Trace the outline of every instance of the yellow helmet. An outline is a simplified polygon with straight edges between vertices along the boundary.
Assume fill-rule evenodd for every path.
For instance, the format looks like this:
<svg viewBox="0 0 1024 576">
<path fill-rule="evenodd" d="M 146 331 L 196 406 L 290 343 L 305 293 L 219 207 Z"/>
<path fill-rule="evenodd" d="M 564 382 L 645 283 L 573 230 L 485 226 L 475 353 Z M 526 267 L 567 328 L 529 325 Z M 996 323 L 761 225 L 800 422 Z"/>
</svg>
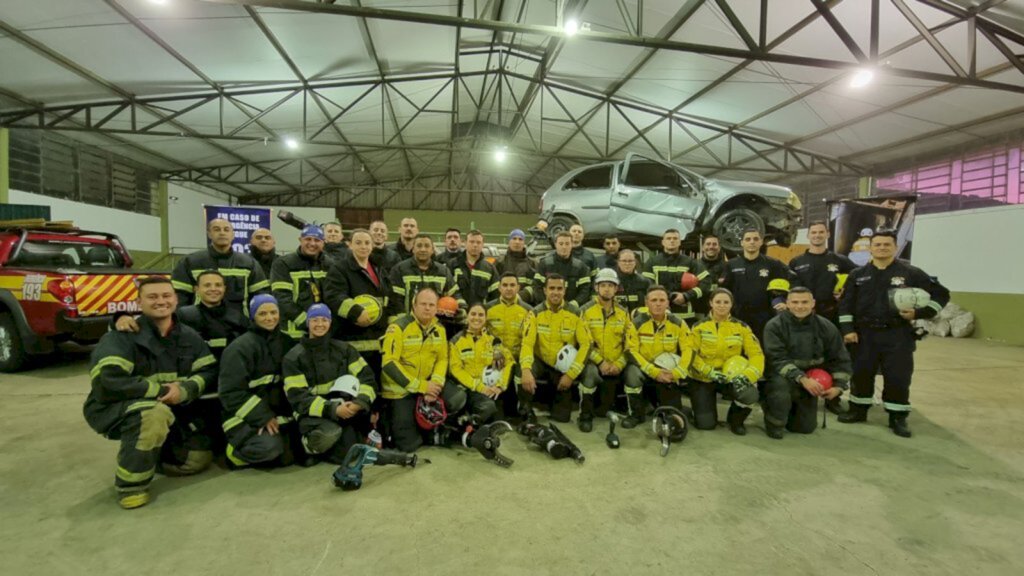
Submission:
<svg viewBox="0 0 1024 576">
<path fill-rule="evenodd" d="M 744 356 L 733 356 L 724 363 L 722 367 L 722 371 L 725 375 L 727 379 L 731 380 L 743 374 L 743 373 L 749 366 L 749 362 Z"/>
<path fill-rule="evenodd" d="M 845 286 L 848 276 L 848 274 L 843 274 L 841 273 L 836 275 L 836 283 L 834 288 L 833 293 L 837 294 L 841 292 Z"/>
<path fill-rule="evenodd" d="M 783 279 L 772 279 L 769 283 L 766 290 L 773 291 L 783 291 L 788 292 L 790 289 L 790 281 Z"/>
<path fill-rule="evenodd" d="M 382 315 L 383 306 L 380 300 L 373 296 L 367 294 L 363 294 L 357 296 L 353 299 L 355 303 L 362 307 L 369 317 L 372 324 L 378 322 Z"/>
</svg>

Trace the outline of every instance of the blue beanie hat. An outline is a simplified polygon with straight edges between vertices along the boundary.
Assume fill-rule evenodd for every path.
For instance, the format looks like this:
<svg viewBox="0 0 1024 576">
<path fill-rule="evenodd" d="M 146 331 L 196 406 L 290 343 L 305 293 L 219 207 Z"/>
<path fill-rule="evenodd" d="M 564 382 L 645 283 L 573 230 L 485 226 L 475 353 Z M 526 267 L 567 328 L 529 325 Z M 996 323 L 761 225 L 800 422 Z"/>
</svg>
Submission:
<svg viewBox="0 0 1024 576">
<path fill-rule="evenodd" d="M 321 227 L 314 224 L 308 224 L 303 227 L 300 236 L 300 238 L 310 237 L 318 239 L 322 241 L 325 239 L 323 231 Z"/>
<path fill-rule="evenodd" d="M 510 233 L 508 239 L 510 240 L 515 237 L 519 237 L 520 238 L 525 239 L 526 237 L 525 233 L 520 229 L 516 228 L 518 229 L 513 229 Z"/>
<path fill-rule="evenodd" d="M 314 318 L 325 318 L 329 320 L 333 317 L 331 311 L 327 305 L 322 303 L 317 303 L 310 306 L 307 311 L 306 320 L 307 322 Z"/>
<path fill-rule="evenodd" d="M 265 304 L 272 304 L 278 307 L 278 302 L 272 295 L 264 294 L 259 294 L 252 298 L 250 302 L 249 313 L 250 311 L 250 318 L 254 318 L 259 308 Z"/>
</svg>

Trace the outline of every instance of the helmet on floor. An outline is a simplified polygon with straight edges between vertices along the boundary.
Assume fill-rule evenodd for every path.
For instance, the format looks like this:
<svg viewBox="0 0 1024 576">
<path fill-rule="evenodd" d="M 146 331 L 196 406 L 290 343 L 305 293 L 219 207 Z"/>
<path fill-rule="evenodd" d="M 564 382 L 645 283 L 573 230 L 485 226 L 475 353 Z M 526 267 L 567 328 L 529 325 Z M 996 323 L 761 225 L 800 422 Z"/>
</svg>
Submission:
<svg viewBox="0 0 1024 576">
<path fill-rule="evenodd" d="M 443 424 L 447 417 L 446 405 L 441 397 L 433 401 L 426 398 L 426 396 L 421 394 L 417 398 L 415 416 L 417 424 L 421 429 L 428 430 L 433 430 Z"/>
</svg>

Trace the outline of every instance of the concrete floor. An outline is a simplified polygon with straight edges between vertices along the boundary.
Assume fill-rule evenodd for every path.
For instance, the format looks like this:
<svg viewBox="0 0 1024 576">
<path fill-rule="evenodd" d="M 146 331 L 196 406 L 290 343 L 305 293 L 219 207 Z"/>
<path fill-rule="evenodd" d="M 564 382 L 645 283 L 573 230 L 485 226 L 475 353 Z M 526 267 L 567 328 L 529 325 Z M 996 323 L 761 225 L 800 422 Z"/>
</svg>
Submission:
<svg viewBox="0 0 1024 576">
<path fill-rule="evenodd" d="M 738 439 L 724 429 L 692 435 L 663 459 L 646 429 L 621 432 L 624 447 L 616 452 L 604 448 L 604 421 L 588 436 L 566 427 L 588 455 L 582 467 L 530 451 L 514 436 L 505 450 L 517 461 L 511 470 L 501 469 L 470 453 L 430 448 L 421 454 L 434 462 L 411 471 L 392 467 L 369 469 L 362 491 L 344 494 L 330 485 L 331 465 L 271 471 L 212 471 L 190 479 L 156 478 L 153 504 L 133 512 L 119 510 L 111 485 L 116 444 L 93 433 L 81 418 L 81 406 L 88 388 L 85 353 L 72 351 L 29 373 L 0 376 L 0 510 L 0 572 L 13 575 L 116 574 L 413 574 L 633 574 L 679 572 L 694 574 L 1020 574 L 1024 556 L 1019 536 L 1024 533 L 1024 348 L 932 338 L 921 344 L 914 387 L 913 440 L 898 439 L 887 430 L 882 409 L 872 409 L 869 425 L 841 425 L 834 421 L 811 436 L 772 441 L 763 435 L 760 411 L 754 411 L 750 435 Z"/>
</svg>

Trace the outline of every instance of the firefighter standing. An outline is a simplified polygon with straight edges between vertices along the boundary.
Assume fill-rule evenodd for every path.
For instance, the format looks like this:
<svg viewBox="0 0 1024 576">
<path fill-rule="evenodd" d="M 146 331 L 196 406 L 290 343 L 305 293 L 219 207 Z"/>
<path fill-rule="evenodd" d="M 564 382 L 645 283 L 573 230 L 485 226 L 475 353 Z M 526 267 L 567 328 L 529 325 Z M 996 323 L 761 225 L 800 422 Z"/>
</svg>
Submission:
<svg viewBox="0 0 1024 576">
<path fill-rule="evenodd" d="M 710 281 L 709 291 L 694 303 L 694 307 L 697 319 L 702 320 L 706 318 L 710 310 L 708 299 L 711 291 L 717 289 L 719 280 L 723 275 L 725 264 L 727 260 L 721 249 L 719 238 L 711 233 L 703 235 L 701 247 L 701 254 L 697 261 L 707 270 Z"/>
<path fill-rule="evenodd" d="M 731 260 L 726 263 L 719 285 L 733 291 L 735 300 L 732 312 L 734 316 L 747 324 L 758 338 L 762 337 L 765 324 L 779 311 L 785 310 L 785 301 L 773 305 L 769 285 L 774 280 L 785 280 L 787 290 L 791 274 L 788 268 L 781 261 L 761 254 L 763 242 L 762 234 L 757 229 L 747 229 L 743 234 L 741 242 L 743 250 L 742 256 Z"/>
<path fill-rule="evenodd" d="M 529 304 L 533 303 L 532 286 L 536 272 L 536 261 L 527 255 L 525 247 L 525 233 L 520 229 L 513 229 L 509 234 L 507 248 L 505 255 L 494 263 L 500 276 L 511 271 L 516 275 L 520 289 L 520 296 Z"/>
<path fill-rule="evenodd" d="M 351 446 L 364 440 L 371 429 L 369 414 L 378 389 L 373 373 L 358 351 L 345 342 L 330 338 L 332 314 L 326 304 L 314 304 L 307 310 L 306 319 L 309 336 L 305 337 L 284 356 L 282 366 L 285 395 L 298 419 L 298 429 L 305 452 L 315 460 L 320 458 L 340 465 Z M 338 380 L 345 375 L 355 379 L 342 385 Z"/>
<path fill-rule="evenodd" d="M 520 366 L 522 373 L 522 385 L 520 391 L 520 414 L 527 421 L 537 421 L 532 409 L 533 399 L 539 388 L 539 380 L 543 380 L 552 393 L 550 419 L 559 422 L 569 422 L 571 417 L 572 401 L 571 385 L 580 377 L 589 353 L 590 335 L 576 305 L 566 299 L 566 279 L 557 274 L 546 276 L 544 287 L 545 302 L 535 307 L 527 318 L 520 352 Z M 570 362 L 565 358 L 559 363 L 559 356 L 565 352 L 566 347 L 576 352 Z"/>
<path fill-rule="evenodd" d="M 249 320 L 241 310 L 224 305 L 225 279 L 217 270 L 203 271 L 198 277 L 195 289 L 200 301 L 194 305 L 181 307 L 178 311 L 178 319 L 184 324 L 197 331 L 203 338 L 218 361 L 227 345 L 248 329 Z M 211 393 L 215 388 L 208 388 Z"/>
<path fill-rule="evenodd" d="M 585 236 L 584 228 L 579 224 L 573 224 L 569 229 L 572 246 L 572 256 L 582 262 L 586 267 L 591 276 L 596 272 L 597 264 L 596 259 L 593 254 L 584 247 L 583 243 Z"/>
<path fill-rule="evenodd" d="M 774 439 L 782 439 L 785 429 L 795 433 L 810 434 L 816 429 L 818 398 L 835 399 L 849 386 L 851 366 L 850 357 L 843 343 L 843 338 L 834 324 L 815 313 L 815 302 L 811 291 L 805 287 L 797 287 L 790 290 L 787 296 L 787 310 L 768 322 L 765 328 L 764 350 L 771 363 L 772 371 L 766 387 L 765 412 L 765 427 L 767 435 Z M 831 375 L 834 386 L 826 391 L 818 381 L 808 376 L 806 371 L 816 368 L 823 369 Z"/>
<path fill-rule="evenodd" d="M 795 277 L 791 285 L 808 287 L 811 291 L 815 302 L 815 313 L 838 326 L 838 300 L 848 275 L 856 267 L 848 258 L 827 249 L 827 242 L 830 237 L 826 222 L 812 222 L 808 228 L 808 239 L 810 246 L 805 253 L 792 259 L 788 264 Z"/>
<path fill-rule="evenodd" d="M 387 277 L 391 269 L 398 264 L 401 260 L 400 256 L 387 244 L 388 230 L 386 223 L 382 220 L 375 220 L 370 225 L 369 232 L 373 241 L 373 247 L 371 258 L 375 265 L 383 272 L 385 277 Z"/>
<path fill-rule="evenodd" d="M 326 256 L 336 260 L 340 260 L 347 256 L 349 251 L 348 243 L 345 241 L 343 227 L 339 221 L 335 220 L 323 225 L 324 241 L 324 247 L 323 251 Z"/>
<path fill-rule="evenodd" d="M 564 297 L 566 301 L 571 301 L 578 307 L 590 302 L 592 293 L 591 272 L 587 265 L 572 255 L 572 238 L 568 232 L 562 232 L 555 237 L 555 250 L 547 254 L 539 261 L 533 284 L 532 295 L 534 299 L 539 299 L 545 295 L 546 278 L 552 274 L 558 274 L 564 281 Z"/>
<path fill-rule="evenodd" d="M 160 460 L 184 474 L 197 473 L 212 461 L 212 455 L 195 432 L 189 428 L 188 406 L 202 395 L 207 382 L 215 379 L 216 361 L 206 345 L 194 330 L 174 321 L 177 298 L 172 284 L 165 277 L 149 277 L 138 281 L 138 297 L 142 314 L 138 321 L 138 333 L 114 331 L 105 334 L 91 354 L 91 389 L 84 406 L 85 419 L 92 428 L 108 438 L 121 441 L 114 478 L 120 505 L 126 509 L 141 507 L 149 501 L 148 488 Z M 176 446 L 164 444 L 173 429 L 179 429 L 175 436 L 182 442 Z"/>
<path fill-rule="evenodd" d="M 649 288 L 653 285 L 651 280 L 637 271 L 638 262 L 636 254 L 631 250 L 625 249 L 618 252 L 617 266 L 616 270 L 619 282 L 616 298 L 617 303 L 626 308 L 631 314 L 643 305 Z"/>
<path fill-rule="evenodd" d="M 434 249 L 433 241 L 425 233 L 415 237 L 413 247 L 414 257 L 404 260 L 390 271 L 390 281 L 392 293 L 388 306 L 389 320 L 412 311 L 412 301 L 417 292 L 428 285 L 439 295 L 452 296 L 459 302 L 459 313 L 453 317 L 455 322 L 459 322 L 460 316 L 464 316 L 466 305 L 457 285 L 454 281 L 448 268 L 433 259 Z"/>
<path fill-rule="evenodd" d="M 617 235 L 613 233 L 605 235 L 603 242 L 603 247 L 606 252 L 596 259 L 596 265 L 598 269 L 607 268 L 616 269 L 621 247 L 621 242 Z"/>
<path fill-rule="evenodd" d="M 884 381 L 882 400 L 889 417 L 889 426 L 897 436 L 910 437 L 911 432 L 906 422 L 910 410 L 909 391 L 913 370 L 913 356 L 917 340 L 912 320 L 933 318 L 948 303 L 950 296 L 947 289 L 920 269 L 896 259 L 896 234 L 892 231 L 878 231 L 871 237 L 871 262 L 850 272 L 840 304 L 839 319 L 845 342 L 857 344 L 853 367 L 849 411 L 839 416 L 840 423 L 866 422 L 868 410 L 873 402 L 875 374 L 880 370 Z M 890 300 L 900 288 L 916 288 L 924 290 L 931 297 L 922 308 L 898 311 Z"/>
<path fill-rule="evenodd" d="M 646 264 L 644 274 L 656 285 L 664 286 L 670 290 L 670 311 L 684 321 L 691 321 L 694 317 L 694 304 L 710 291 L 711 278 L 701 264 L 681 251 L 681 236 L 677 229 L 668 229 L 662 235 L 662 251 L 652 257 Z M 688 272 L 695 274 L 698 284 L 691 289 L 683 291 L 681 281 L 683 274 Z"/>
<path fill-rule="evenodd" d="M 250 239 L 249 254 L 254 258 L 261 268 L 266 278 L 270 277 L 272 266 L 278 256 L 275 250 L 276 242 L 270 229 L 266 228 L 260 228 L 252 232 Z"/>
<path fill-rule="evenodd" d="M 216 269 L 224 276 L 227 282 L 225 299 L 227 303 L 244 311 L 248 310 L 246 305 L 252 295 L 269 292 L 270 285 L 262 269 L 250 255 L 232 251 L 232 243 L 234 232 L 232 225 L 225 219 L 212 219 L 207 226 L 207 233 L 210 244 L 207 249 L 189 254 L 176 265 L 170 277 L 181 304 L 190 304 L 195 302 L 195 282 L 199 274 L 205 270 Z"/>
<path fill-rule="evenodd" d="M 399 238 L 396 242 L 393 248 L 400 261 L 413 258 L 413 247 L 415 239 L 420 235 L 419 231 L 418 224 L 415 218 L 403 218 L 400 223 Z"/>
<path fill-rule="evenodd" d="M 669 291 L 663 286 L 651 286 L 645 296 L 646 310 L 636 315 L 633 320 L 637 336 L 637 347 L 630 352 L 631 363 L 625 369 L 625 385 L 630 404 L 630 418 L 623 422 L 623 427 L 628 428 L 645 421 L 645 406 L 642 396 L 643 386 L 654 384 L 658 407 L 669 406 L 682 409 L 681 388 L 686 379 L 692 361 L 693 351 L 690 347 L 690 332 L 685 322 L 669 312 Z M 633 410 L 635 401 L 637 410 Z"/>
<path fill-rule="evenodd" d="M 459 256 L 448 258 L 448 266 L 463 298 L 469 307 L 475 304 L 484 304 L 497 298 L 499 282 L 496 267 L 483 257 L 484 239 L 482 232 L 474 229 L 467 234 L 466 241 L 466 249 L 460 252 Z"/>
<path fill-rule="evenodd" d="M 296 251 L 280 257 L 274 264 L 271 275 L 271 286 L 274 296 L 279 304 L 282 320 L 286 322 L 284 332 L 296 339 L 301 338 L 304 332 L 306 310 L 313 304 L 322 302 L 324 281 L 327 274 L 328 261 L 324 255 L 324 234 L 319 226 L 308 224 L 302 229 L 299 240 L 300 244 Z"/>
<path fill-rule="evenodd" d="M 578 421 L 579 430 L 589 433 L 593 427 L 594 415 L 604 416 L 613 408 L 618 383 L 622 380 L 622 372 L 626 368 L 629 355 L 637 348 L 636 332 L 626 309 L 615 303 L 615 294 L 619 287 L 618 277 L 613 269 L 605 268 L 598 271 L 594 280 L 599 296 L 581 308 L 581 320 L 589 332 L 591 343 L 580 385 L 580 413 Z M 639 422 L 643 410 L 641 406 L 642 401 L 641 390 L 626 388 L 630 416 L 635 414 Z"/>
</svg>

